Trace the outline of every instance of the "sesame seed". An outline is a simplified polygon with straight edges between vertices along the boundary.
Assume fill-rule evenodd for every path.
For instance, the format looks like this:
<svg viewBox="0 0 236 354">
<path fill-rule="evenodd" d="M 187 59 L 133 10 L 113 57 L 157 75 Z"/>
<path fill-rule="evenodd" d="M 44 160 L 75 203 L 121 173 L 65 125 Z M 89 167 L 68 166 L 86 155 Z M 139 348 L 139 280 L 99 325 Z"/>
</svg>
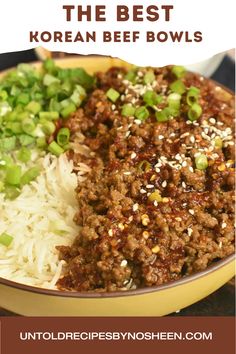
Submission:
<svg viewBox="0 0 236 354">
<path fill-rule="evenodd" d="M 180 154 L 176 154 L 175 157 L 176 160 L 181 160 L 181 158 Z"/>
<path fill-rule="evenodd" d="M 195 142 L 195 137 L 193 136 L 190 137 L 190 142 L 193 143 Z"/>
<path fill-rule="evenodd" d="M 192 215 L 194 215 L 194 213 L 195 213 L 193 209 L 189 209 L 189 213 Z"/>
<path fill-rule="evenodd" d="M 222 241 L 220 241 L 219 244 L 219 248 L 222 248 Z"/>
<path fill-rule="evenodd" d="M 194 172 L 193 167 L 191 165 L 189 168 L 190 172 Z"/>
<path fill-rule="evenodd" d="M 141 190 L 140 188 L 140 193 L 143 194 L 147 193 L 147 191 L 142 188 Z"/>
<path fill-rule="evenodd" d="M 116 107 L 113 103 L 111 107 L 113 111 L 117 108 Z"/>
<path fill-rule="evenodd" d="M 162 135 L 160 135 L 158 136 L 159 140 L 165 139 L 164 138 L 164 136 Z"/>
<path fill-rule="evenodd" d="M 126 267 L 128 263 L 127 260 L 122 260 L 122 261 L 120 265 L 122 267 Z"/>
<path fill-rule="evenodd" d="M 182 185 L 182 187 L 185 188 L 188 186 L 186 184 L 183 180 Z"/>
<path fill-rule="evenodd" d="M 180 217 L 176 217 L 175 220 L 180 222 L 181 220 L 182 222 L 182 218 Z"/>
<path fill-rule="evenodd" d="M 167 181 L 166 180 L 161 183 L 163 184 L 161 184 L 164 189 L 167 185 Z"/>
<path fill-rule="evenodd" d="M 134 151 L 131 155 L 131 159 L 134 159 L 137 155 Z"/>
<path fill-rule="evenodd" d="M 113 230 L 111 229 L 109 229 L 108 234 L 109 236 L 113 236 Z"/>
<path fill-rule="evenodd" d="M 221 126 L 225 123 L 218 121 L 217 121 L 217 125 L 220 126 Z"/>
<path fill-rule="evenodd" d="M 128 219 L 130 222 L 133 221 L 133 216 L 131 215 Z"/>
<path fill-rule="evenodd" d="M 137 211 L 139 207 L 139 204 L 137 203 L 136 202 L 133 206 L 133 211 Z"/>
<path fill-rule="evenodd" d="M 224 222 L 223 222 L 221 227 L 222 229 L 226 228 L 227 224 Z"/>
<path fill-rule="evenodd" d="M 187 231 L 188 232 L 188 236 L 191 236 L 193 231 L 191 228 L 188 228 Z"/>
<path fill-rule="evenodd" d="M 131 132 L 129 131 L 127 131 L 125 135 L 125 137 L 129 137 L 129 136 Z"/>
<path fill-rule="evenodd" d="M 210 123 L 215 124 L 216 122 L 215 118 L 210 118 L 209 121 Z"/>
<path fill-rule="evenodd" d="M 150 189 L 155 187 L 153 186 L 155 185 L 149 184 L 145 186 L 147 187 L 146 188 Z"/>
<path fill-rule="evenodd" d="M 139 125 L 143 122 L 141 120 L 135 119 L 134 122 L 135 124 Z"/>
<path fill-rule="evenodd" d="M 153 203 L 156 208 L 158 206 L 158 202 L 155 200 Z"/>
<path fill-rule="evenodd" d="M 168 203 L 169 202 L 169 198 L 165 197 L 163 198 L 162 199 L 163 204 L 164 203 Z"/>
<path fill-rule="evenodd" d="M 124 230 L 125 227 L 124 227 L 123 223 L 120 223 L 119 222 L 118 227 L 120 230 Z"/>
<path fill-rule="evenodd" d="M 155 171 L 159 173 L 160 172 L 160 168 L 155 168 Z"/>
<path fill-rule="evenodd" d="M 187 162 L 185 161 L 183 161 L 182 166 L 185 167 L 187 166 Z"/>
<path fill-rule="evenodd" d="M 131 175 L 131 172 L 129 171 L 127 171 L 122 174 L 126 175 Z"/>
</svg>

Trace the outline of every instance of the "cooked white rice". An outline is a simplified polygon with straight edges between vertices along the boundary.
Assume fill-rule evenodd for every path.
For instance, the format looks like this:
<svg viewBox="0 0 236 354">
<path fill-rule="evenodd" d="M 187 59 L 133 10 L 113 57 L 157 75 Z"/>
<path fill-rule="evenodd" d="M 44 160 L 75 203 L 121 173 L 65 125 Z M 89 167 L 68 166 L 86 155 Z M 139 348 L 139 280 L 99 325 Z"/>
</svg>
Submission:
<svg viewBox="0 0 236 354">
<path fill-rule="evenodd" d="M 57 281 L 61 274 L 63 266 L 63 261 L 58 261 L 58 253 L 55 247 L 58 245 L 70 245 L 78 233 L 78 227 L 74 224 L 73 220 L 76 210 L 76 202 L 74 190 L 77 184 L 77 178 L 84 179 L 83 174 L 88 171 L 88 167 L 83 164 L 79 167 L 79 177 L 72 173 L 73 163 L 68 161 L 66 157 L 62 155 L 58 158 L 49 154 L 44 157 L 39 159 L 38 164 L 42 166 L 42 171 L 39 177 L 30 184 L 23 187 L 22 192 L 18 198 L 14 200 L 5 200 L 3 193 L 0 193 L 0 234 L 4 232 L 10 235 L 14 238 L 11 244 L 8 248 L 0 244 L 0 277 L 6 278 L 14 281 L 30 285 L 47 288 L 54 288 Z"/>
</svg>

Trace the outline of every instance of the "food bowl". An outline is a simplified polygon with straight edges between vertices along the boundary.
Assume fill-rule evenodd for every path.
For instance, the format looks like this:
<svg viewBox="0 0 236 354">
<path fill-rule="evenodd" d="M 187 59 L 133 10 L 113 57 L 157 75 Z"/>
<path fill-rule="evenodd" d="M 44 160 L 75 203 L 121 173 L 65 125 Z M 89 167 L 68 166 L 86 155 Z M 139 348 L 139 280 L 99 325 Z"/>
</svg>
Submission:
<svg viewBox="0 0 236 354">
<path fill-rule="evenodd" d="M 163 316 L 182 309 L 198 301 L 207 296 L 222 286 L 233 277 L 235 269 L 235 256 L 231 255 L 215 263 L 214 263 L 205 270 L 164 285 L 121 292 L 105 293 L 89 293 L 67 292 L 43 289 L 20 284 L 15 282 L 0 278 L 0 306 L 8 310 L 22 315 L 31 316 Z M 70 57 L 56 62 L 60 67 L 84 67 L 90 74 L 98 70 L 104 71 L 113 66 L 121 66 L 126 67 L 130 65 L 117 59 L 107 58 L 84 58 Z M 39 66 L 40 62 L 34 65 Z"/>
</svg>

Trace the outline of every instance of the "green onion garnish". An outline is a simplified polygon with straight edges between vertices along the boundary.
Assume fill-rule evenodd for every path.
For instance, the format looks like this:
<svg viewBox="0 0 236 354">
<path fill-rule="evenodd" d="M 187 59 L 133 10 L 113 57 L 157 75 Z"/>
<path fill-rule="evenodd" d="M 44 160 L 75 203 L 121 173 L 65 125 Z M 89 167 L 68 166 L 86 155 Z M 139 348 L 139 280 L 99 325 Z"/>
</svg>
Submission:
<svg viewBox="0 0 236 354">
<path fill-rule="evenodd" d="M 133 83 L 134 83 L 137 76 L 136 72 L 135 70 L 132 70 L 128 71 L 124 78 L 124 79 L 129 81 Z"/>
<path fill-rule="evenodd" d="M 45 134 L 49 136 L 54 133 L 54 132 L 56 128 L 54 123 L 50 121 L 45 121 L 47 120 L 43 121 L 42 122 L 42 129 Z"/>
<path fill-rule="evenodd" d="M 49 120 L 57 120 L 59 117 L 59 113 L 56 111 L 51 111 L 49 112 L 43 111 L 39 113 L 39 117 L 40 119 Z"/>
<path fill-rule="evenodd" d="M 135 111 L 135 107 L 134 107 L 130 104 L 126 104 L 124 105 L 123 105 L 121 113 L 123 115 L 121 116 L 130 117 L 134 116 Z"/>
<path fill-rule="evenodd" d="M 155 106 L 161 103 L 163 99 L 164 98 L 156 93 L 156 92 L 149 90 L 148 91 L 147 90 L 143 96 L 143 99 L 146 104 L 151 107 L 154 106 Z"/>
<path fill-rule="evenodd" d="M 17 198 L 20 194 L 20 190 L 19 188 L 15 186 L 7 185 L 4 190 L 5 198 L 11 200 L 13 200 Z"/>
<path fill-rule="evenodd" d="M 57 156 L 60 156 L 64 151 L 64 149 L 54 141 L 52 142 L 48 145 L 48 151 Z"/>
<path fill-rule="evenodd" d="M 144 161 L 139 162 L 138 167 L 137 165 L 138 170 L 144 172 L 142 171 L 148 172 L 151 168 L 151 164 L 146 160 L 142 160 Z"/>
<path fill-rule="evenodd" d="M 194 121 L 196 120 L 201 116 L 202 112 L 202 108 L 199 104 L 195 103 L 189 108 L 188 112 L 188 116 L 189 120 Z"/>
<path fill-rule="evenodd" d="M 145 73 L 144 78 L 144 80 L 143 78 L 145 84 L 151 84 L 155 79 L 155 75 L 153 71 L 154 70 L 149 70 Z"/>
<path fill-rule="evenodd" d="M 43 79 L 43 84 L 46 86 L 48 86 L 52 84 L 53 83 L 60 83 L 60 80 L 54 76 L 53 76 L 50 74 L 45 74 L 44 78 Z"/>
<path fill-rule="evenodd" d="M 208 166 L 208 160 L 206 156 L 207 155 L 201 154 L 195 158 L 196 169 L 197 168 L 199 170 L 205 170 Z"/>
<path fill-rule="evenodd" d="M 34 143 L 35 139 L 31 136 L 26 134 L 22 134 L 18 136 L 19 141 L 22 146 L 28 146 Z"/>
<path fill-rule="evenodd" d="M 149 113 L 148 109 L 144 106 L 142 106 L 138 107 L 135 111 L 135 116 L 137 119 L 142 121 L 147 119 L 149 117 Z"/>
<path fill-rule="evenodd" d="M 191 86 L 187 93 L 186 100 L 188 105 L 191 106 L 195 103 L 197 103 L 200 92 L 200 91 L 197 87 Z"/>
<path fill-rule="evenodd" d="M 5 152 L 7 152 L 15 149 L 16 143 L 16 138 L 17 137 L 14 136 L 10 137 L 0 138 L 0 151 Z"/>
<path fill-rule="evenodd" d="M 40 172 L 40 170 L 38 166 L 35 166 L 31 168 L 26 171 L 22 176 L 20 181 L 21 185 L 22 186 L 29 183 L 38 177 L 38 176 Z"/>
<path fill-rule="evenodd" d="M 30 135 L 34 130 L 35 129 L 35 125 L 32 119 L 29 118 L 25 118 L 22 122 L 22 129 L 25 133 Z"/>
<path fill-rule="evenodd" d="M 181 95 L 178 93 L 171 93 L 167 98 L 167 102 L 169 106 L 170 107 L 174 109 L 177 109 L 177 111 L 180 107 Z"/>
<path fill-rule="evenodd" d="M 30 160 L 31 156 L 31 152 L 28 148 L 24 147 L 20 147 L 22 148 L 18 151 L 17 156 L 18 160 L 22 161 L 22 162 L 26 163 Z"/>
<path fill-rule="evenodd" d="M 177 78 L 179 79 L 185 76 L 186 72 L 186 69 L 182 66 L 173 66 L 171 72 L 172 70 L 172 72 L 176 77 Z"/>
<path fill-rule="evenodd" d="M 70 103 L 65 107 L 61 110 L 61 114 L 63 118 L 66 118 L 71 114 L 76 111 L 76 105 L 72 102 Z"/>
<path fill-rule="evenodd" d="M 115 103 L 120 96 L 120 93 L 114 89 L 112 88 L 111 88 L 106 92 L 106 97 L 107 95 L 108 99 Z"/>
<path fill-rule="evenodd" d="M 0 236 L 0 244 L 1 244 L 7 247 L 10 246 L 11 242 L 12 244 L 13 239 L 14 238 L 10 235 L 6 233 L 2 233 Z"/>
<path fill-rule="evenodd" d="M 167 107 L 165 108 L 161 111 L 157 111 L 155 114 L 156 118 L 158 122 L 165 122 L 169 120 L 171 116 L 174 116 L 175 112 L 176 111 L 168 107 Z"/>
<path fill-rule="evenodd" d="M 57 136 L 57 142 L 59 145 L 63 147 L 65 145 L 69 142 L 70 136 L 70 132 L 68 128 L 61 128 L 58 133 Z"/>
<path fill-rule="evenodd" d="M 39 137 L 38 139 L 37 137 L 36 143 L 37 147 L 43 149 L 41 148 L 45 148 L 47 145 L 46 138 L 44 137 Z"/>
<path fill-rule="evenodd" d="M 170 87 L 171 91 L 172 91 L 181 95 L 184 93 L 185 93 L 186 89 L 185 85 L 184 84 L 181 80 L 178 80 L 174 81 L 171 85 L 170 83 Z"/>
<path fill-rule="evenodd" d="M 20 184 L 21 176 L 21 167 L 17 165 L 14 165 L 7 167 L 6 174 L 6 183 L 10 185 L 16 186 Z"/>
</svg>

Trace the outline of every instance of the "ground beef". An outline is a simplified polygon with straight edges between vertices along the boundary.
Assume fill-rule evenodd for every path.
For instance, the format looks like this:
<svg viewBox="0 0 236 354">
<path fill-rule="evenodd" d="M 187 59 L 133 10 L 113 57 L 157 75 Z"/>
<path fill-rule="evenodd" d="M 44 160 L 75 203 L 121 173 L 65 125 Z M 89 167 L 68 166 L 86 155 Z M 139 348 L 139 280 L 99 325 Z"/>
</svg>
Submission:
<svg viewBox="0 0 236 354">
<path fill-rule="evenodd" d="M 213 262 L 234 253 L 234 154 L 233 137 L 234 97 L 223 91 L 212 82 L 197 75 L 188 73 L 182 80 L 187 89 L 192 86 L 200 88 L 199 103 L 203 110 L 200 118 L 192 123 L 187 117 L 188 106 L 186 102 L 186 93 L 182 97 L 181 108 L 177 115 L 164 122 L 156 122 L 155 109 L 149 108 L 149 116 L 144 122 L 134 117 L 126 117 L 121 114 L 122 107 L 126 102 L 136 106 L 143 105 L 143 93 L 148 90 L 163 96 L 165 100 L 156 108 L 159 110 L 165 107 L 170 83 L 175 80 L 170 67 L 154 70 L 155 80 L 149 84 L 143 84 L 143 78 L 148 69 L 138 69 L 136 83 L 131 83 L 125 79 L 125 69 L 113 68 L 106 72 L 97 74 L 97 87 L 89 95 L 84 105 L 65 122 L 72 132 L 72 138 L 81 133 L 84 137 L 84 144 L 88 146 L 93 156 L 85 158 L 82 154 L 70 151 L 70 157 L 74 159 L 75 164 L 85 161 L 91 168 L 91 172 L 85 181 L 77 186 L 78 211 L 74 221 L 81 226 L 79 234 L 71 247 L 59 246 L 60 258 L 66 261 L 65 275 L 58 281 L 58 289 L 84 291 L 108 291 L 123 290 L 157 285 L 172 281 L 206 268 Z M 203 153 L 208 159 L 208 167 L 203 170 L 197 169 L 196 158 Z M 106 91 L 111 87 L 120 93 L 119 99 L 114 103 L 107 98 Z"/>
</svg>

